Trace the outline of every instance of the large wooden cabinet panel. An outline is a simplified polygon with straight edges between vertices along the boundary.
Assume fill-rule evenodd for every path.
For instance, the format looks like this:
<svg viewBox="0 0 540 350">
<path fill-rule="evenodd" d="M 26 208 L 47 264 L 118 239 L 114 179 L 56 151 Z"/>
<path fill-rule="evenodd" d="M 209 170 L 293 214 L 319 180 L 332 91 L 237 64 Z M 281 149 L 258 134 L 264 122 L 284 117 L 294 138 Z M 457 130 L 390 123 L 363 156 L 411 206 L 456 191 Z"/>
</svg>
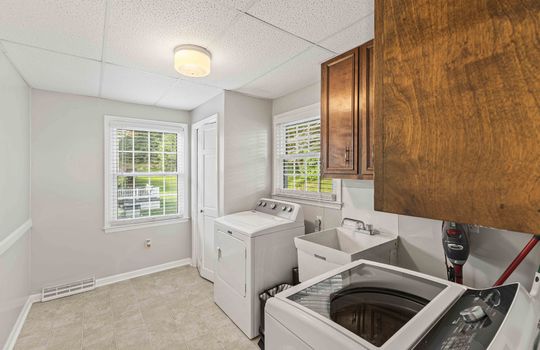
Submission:
<svg viewBox="0 0 540 350">
<path fill-rule="evenodd" d="M 373 77 L 373 40 L 359 47 L 344 53 L 322 64 L 321 69 L 321 162 L 323 176 L 335 178 L 373 179 Z"/>
<path fill-rule="evenodd" d="M 375 43 L 376 94 L 375 210 L 476 224 L 524 232 L 540 233 L 540 49 L 538 35 L 540 28 L 540 0 L 462 0 L 450 1 L 416 0 L 377 0 L 376 4 Z"/>
</svg>

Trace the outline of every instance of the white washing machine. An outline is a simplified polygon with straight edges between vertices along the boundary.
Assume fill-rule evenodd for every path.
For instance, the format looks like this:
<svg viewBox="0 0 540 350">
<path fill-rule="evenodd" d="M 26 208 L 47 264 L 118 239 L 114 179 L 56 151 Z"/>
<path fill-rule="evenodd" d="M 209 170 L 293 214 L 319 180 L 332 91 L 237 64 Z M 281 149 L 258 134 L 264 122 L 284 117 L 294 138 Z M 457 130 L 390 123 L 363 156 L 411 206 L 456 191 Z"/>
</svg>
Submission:
<svg viewBox="0 0 540 350">
<path fill-rule="evenodd" d="M 216 255 L 216 260 L 214 280 L 214 301 L 249 338 L 254 338 L 259 334 L 260 312 L 259 294 L 265 290 L 283 282 L 291 283 L 292 277 L 292 268 L 297 266 L 297 256 L 293 238 L 305 234 L 303 212 L 300 205 L 292 203 L 270 199 L 261 199 L 253 210 L 226 215 L 215 220 L 215 229 L 214 244 Z"/>
<path fill-rule="evenodd" d="M 424 350 L 537 350 L 539 338 L 538 325 L 540 314 L 537 295 L 528 293 L 517 283 L 482 290 L 472 289 L 440 279 L 393 266 L 361 260 L 307 281 L 281 293 L 267 302 L 265 310 L 265 350 L 278 350 L 338 349 L 401 350 L 409 349 Z"/>
</svg>

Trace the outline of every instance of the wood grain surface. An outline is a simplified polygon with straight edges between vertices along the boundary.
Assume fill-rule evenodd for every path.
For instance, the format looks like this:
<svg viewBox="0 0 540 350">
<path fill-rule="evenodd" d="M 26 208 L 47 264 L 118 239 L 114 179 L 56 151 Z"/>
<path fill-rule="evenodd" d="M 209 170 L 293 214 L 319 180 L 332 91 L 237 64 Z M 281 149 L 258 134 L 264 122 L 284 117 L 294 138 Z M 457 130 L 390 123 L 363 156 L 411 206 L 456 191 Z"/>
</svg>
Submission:
<svg viewBox="0 0 540 350">
<path fill-rule="evenodd" d="M 358 177 L 359 172 L 359 112 L 358 108 L 359 100 L 359 68 L 358 64 L 359 50 L 355 48 L 336 57 L 326 62 L 321 65 L 321 163 L 323 176 L 341 178 L 348 176 Z"/>
<path fill-rule="evenodd" d="M 540 233 L 540 0 L 376 0 L 375 68 L 376 82 L 375 208 L 382 211 L 482 225 L 524 232 Z"/>
</svg>

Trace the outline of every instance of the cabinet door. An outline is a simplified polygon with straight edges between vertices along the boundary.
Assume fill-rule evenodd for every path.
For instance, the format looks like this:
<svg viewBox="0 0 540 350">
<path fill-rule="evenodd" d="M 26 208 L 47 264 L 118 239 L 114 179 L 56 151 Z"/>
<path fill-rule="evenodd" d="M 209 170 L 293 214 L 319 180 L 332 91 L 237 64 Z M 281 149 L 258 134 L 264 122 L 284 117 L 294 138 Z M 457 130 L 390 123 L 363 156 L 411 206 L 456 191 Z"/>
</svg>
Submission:
<svg viewBox="0 0 540 350">
<path fill-rule="evenodd" d="M 374 102 L 373 51 L 373 39 L 360 47 L 360 102 L 361 124 L 361 170 L 362 178 L 367 179 L 372 178 L 374 173 Z"/>
<path fill-rule="evenodd" d="M 375 210 L 488 226 L 515 231 L 540 233 L 540 55 L 538 31 L 540 27 L 540 0 L 490 1 L 376 0 L 375 5 L 375 54 L 377 133 L 375 160 Z"/>
<path fill-rule="evenodd" d="M 358 62 L 359 50 L 356 48 L 322 64 L 321 119 L 321 159 L 323 176 L 343 178 L 350 177 L 357 177 L 359 173 L 359 147 L 358 140 L 359 122 L 358 105 L 359 101 L 358 90 Z"/>
</svg>

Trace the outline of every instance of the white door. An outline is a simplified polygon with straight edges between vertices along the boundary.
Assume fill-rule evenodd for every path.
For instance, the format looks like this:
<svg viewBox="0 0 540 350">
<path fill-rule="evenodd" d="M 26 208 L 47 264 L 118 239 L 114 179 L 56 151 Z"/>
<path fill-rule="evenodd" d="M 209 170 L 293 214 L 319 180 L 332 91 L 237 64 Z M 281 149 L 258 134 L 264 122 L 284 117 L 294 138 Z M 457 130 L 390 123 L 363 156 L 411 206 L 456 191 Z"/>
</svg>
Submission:
<svg viewBox="0 0 540 350">
<path fill-rule="evenodd" d="M 197 185 L 197 213 L 197 226 L 199 242 L 198 266 L 201 276 L 213 282 L 214 265 L 216 260 L 214 246 L 214 221 L 218 214 L 218 203 L 217 150 L 217 132 L 216 123 L 202 125 L 197 132 L 197 158 L 198 174 Z"/>
</svg>

